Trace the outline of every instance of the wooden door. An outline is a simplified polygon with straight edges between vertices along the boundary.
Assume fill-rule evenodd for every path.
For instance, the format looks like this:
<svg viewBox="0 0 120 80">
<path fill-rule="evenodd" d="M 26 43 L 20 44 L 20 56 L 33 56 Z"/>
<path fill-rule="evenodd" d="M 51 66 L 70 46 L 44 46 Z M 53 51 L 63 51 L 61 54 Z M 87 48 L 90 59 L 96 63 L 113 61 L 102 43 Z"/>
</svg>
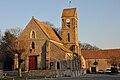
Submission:
<svg viewBox="0 0 120 80">
<path fill-rule="evenodd" d="M 37 56 L 30 56 L 29 59 L 29 70 L 36 70 L 37 68 Z"/>
</svg>

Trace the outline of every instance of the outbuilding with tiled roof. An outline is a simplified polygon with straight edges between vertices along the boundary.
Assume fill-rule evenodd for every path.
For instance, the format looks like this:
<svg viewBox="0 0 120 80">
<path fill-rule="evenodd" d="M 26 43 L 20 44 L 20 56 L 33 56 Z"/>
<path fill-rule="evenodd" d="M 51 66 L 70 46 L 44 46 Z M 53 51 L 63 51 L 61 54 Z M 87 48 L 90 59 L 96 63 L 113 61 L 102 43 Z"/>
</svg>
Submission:
<svg viewBox="0 0 120 80">
<path fill-rule="evenodd" d="M 103 50 L 81 50 L 81 53 L 84 58 L 86 67 L 86 69 L 90 70 L 91 72 L 95 72 L 99 70 L 104 70 L 104 72 L 107 68 L 111 68 L 112 67 L 110 63 L 109 62 L 110 60 L 114 58 L 119 59 L 120 59 L 120 49 L 107 49 Z M 96 65 L 94 64 L 97 63 Z"/>
</svg>

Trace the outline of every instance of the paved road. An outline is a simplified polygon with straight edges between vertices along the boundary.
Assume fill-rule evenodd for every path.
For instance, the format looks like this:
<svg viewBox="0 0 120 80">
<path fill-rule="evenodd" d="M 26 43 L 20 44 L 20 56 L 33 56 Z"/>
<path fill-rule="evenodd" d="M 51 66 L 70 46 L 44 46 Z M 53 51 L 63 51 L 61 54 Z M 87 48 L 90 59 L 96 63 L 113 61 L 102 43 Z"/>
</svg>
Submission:
<svg viewBox="0 0 120 80">
<path fill-rule="evenodd" d="M 31 80 L 120 80 L 120 75 L 113 75 L 99 74 L 88 74 L 86 75 L 82 75 L 78 77 L 73 77 L 59 78 L 53 78 L 39 79 L 28 79 Z"/>
</svg>

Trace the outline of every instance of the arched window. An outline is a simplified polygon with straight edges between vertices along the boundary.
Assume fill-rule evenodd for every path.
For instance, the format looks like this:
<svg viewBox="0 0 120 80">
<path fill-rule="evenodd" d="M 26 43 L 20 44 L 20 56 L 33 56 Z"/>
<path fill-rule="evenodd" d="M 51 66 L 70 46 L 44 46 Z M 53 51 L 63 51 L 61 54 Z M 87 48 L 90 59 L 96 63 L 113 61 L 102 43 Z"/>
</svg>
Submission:
<svg viewBox="0 0 120 80">
<path fill-rule="evenodd" d="M 36 33 L 33 29 L 30 34 L 30 38 L 34 39 L 35 37 L 36 39 Z"/>
<path fill-rule="evenodd" d="M 36 43 L 32 42 L 32 49 L 35 49 L 35 44 Z"/>
<path fill-rule="evenodd" d="M 70 33 L 68 33 L 68 42 L 70 42 Z"/>
<path fill-rule="evenodd" d="M 36 32 L 32 31 L 32 38 L 35 38 L 35 33 Z"/>
</svg>

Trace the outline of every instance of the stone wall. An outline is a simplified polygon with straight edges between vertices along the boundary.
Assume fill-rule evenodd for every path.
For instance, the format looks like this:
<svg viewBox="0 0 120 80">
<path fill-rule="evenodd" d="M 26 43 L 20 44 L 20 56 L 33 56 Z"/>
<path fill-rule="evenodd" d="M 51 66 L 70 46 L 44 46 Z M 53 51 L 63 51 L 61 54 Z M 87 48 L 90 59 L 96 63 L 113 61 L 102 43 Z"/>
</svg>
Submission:
<svg viewBox="0 0 120 80">
<path fill-rule="evenodd" d="M 18 75 L 18 71 L 4 71 L 4 74 L 5 72 L 7 76 L 17 76 Z"/>
<path fill-rule="evenodd" d="M 26 77 L 24 76 L 29 77 L 41 77 L 46 78 L 44 77 L 49 78 L 62 77 L 75 77 L 81 75 L 82 75 L 81 70 L 31 70 L 28 72 L 22 72 L 22 77 Z M 18 72 L 16 71 L 4 71 L 4 73 L 8 74 L 5 76 L 18 76 Z"/>
<path fill-rule="evenodd" d="M 54 77 L 52 78 L 57 77 L 75 77 L 81 75 L 81 71 L 79 70 L 30 70 L 29 72 L 29 76 L 35 76 L 48 77 Z"/>
</svg>

